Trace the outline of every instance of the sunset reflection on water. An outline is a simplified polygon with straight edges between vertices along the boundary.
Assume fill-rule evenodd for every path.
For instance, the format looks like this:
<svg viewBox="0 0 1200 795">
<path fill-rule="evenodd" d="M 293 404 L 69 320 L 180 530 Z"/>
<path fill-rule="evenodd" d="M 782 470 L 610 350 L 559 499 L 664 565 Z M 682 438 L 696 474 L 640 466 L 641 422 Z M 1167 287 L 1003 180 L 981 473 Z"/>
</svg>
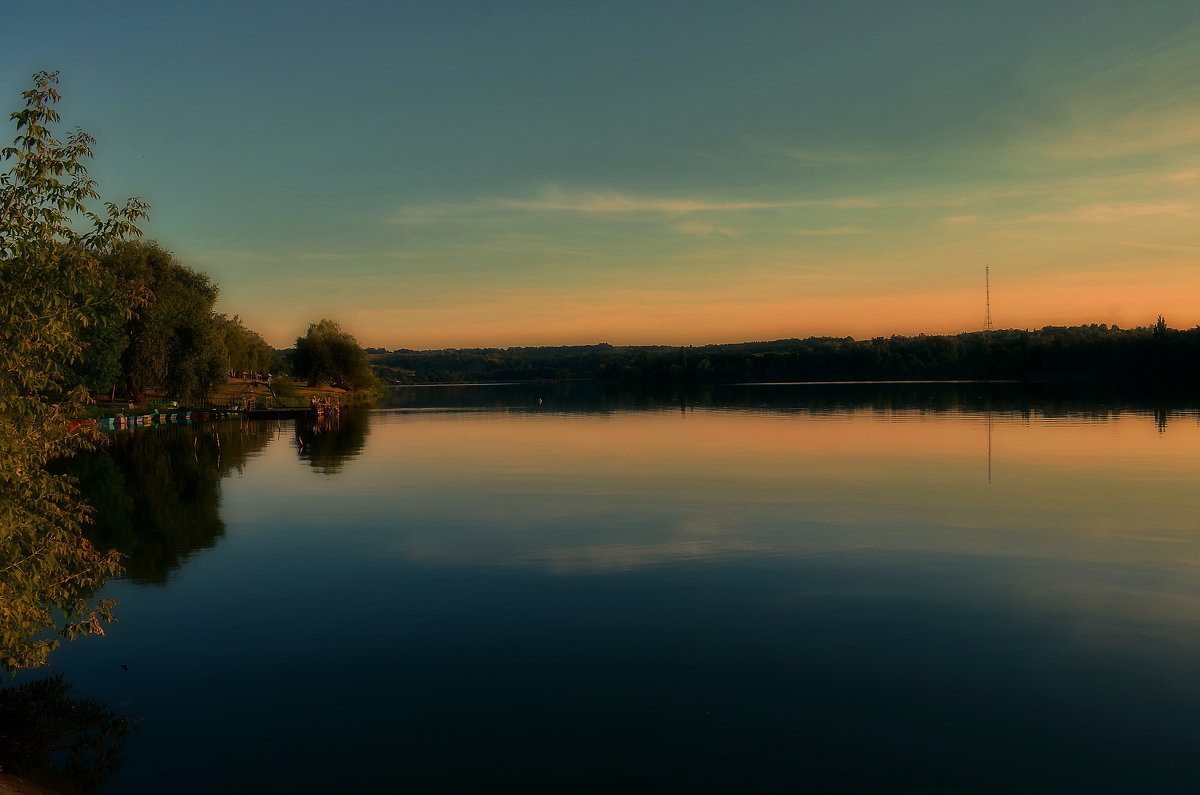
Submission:
<svg viewBox="0 0 1200 795">
<path fill-rule="evenodd" d="M 58 660 L 81 694 L 128 706 L 143 721 L 108 792 L 205 792 L 230 778 L 263 791 L 337 789 L 350 769 L 362 787 L 387 789 L 399 766 L 417 791 L 998 791 L 1195 791 L 1200 652 L 1200 428 L 1195 411 L 1016 399 L 992 408 L 981 387 L 967 385 L 952 399 L 826 399 L 823 392 L 748 393 L 746 399 L 573 399 L 542 387 L 410 393 L 401 404 L 316 430 L 279 428 L 215 489 L 223 529 L 156 585 L 112 583 L 122 619 L 101 642 L 64 647 Z"/>
</svg>

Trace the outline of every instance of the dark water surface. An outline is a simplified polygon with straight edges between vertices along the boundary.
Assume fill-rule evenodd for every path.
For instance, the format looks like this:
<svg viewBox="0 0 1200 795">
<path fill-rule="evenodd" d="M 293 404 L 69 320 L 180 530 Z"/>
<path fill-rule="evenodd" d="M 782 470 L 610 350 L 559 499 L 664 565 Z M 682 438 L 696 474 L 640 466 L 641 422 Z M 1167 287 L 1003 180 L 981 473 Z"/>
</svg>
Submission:
<svg viewBox="0 0 1200 795">
<path fill-rule="evenodd" d="M 1194 407 L 969 385 L 737 387 L 686 396 L 635 396 L 531 386 L 400 390 L 390 408 L 346 416 L 335 430 L 260 423 L 205 424 L 118 436 L 108 463 L 92 462 L 90 488 L 108 498 L 98 532 L 130 553 L 130 576 L 106 589 L 121 604 L 110 634 L 65 646 L 53 660 L 78 694 L 98 699 L 138 720 L 107 793 L 316 792 L 1200 792 L 1200 420 Z"/>
</svg>

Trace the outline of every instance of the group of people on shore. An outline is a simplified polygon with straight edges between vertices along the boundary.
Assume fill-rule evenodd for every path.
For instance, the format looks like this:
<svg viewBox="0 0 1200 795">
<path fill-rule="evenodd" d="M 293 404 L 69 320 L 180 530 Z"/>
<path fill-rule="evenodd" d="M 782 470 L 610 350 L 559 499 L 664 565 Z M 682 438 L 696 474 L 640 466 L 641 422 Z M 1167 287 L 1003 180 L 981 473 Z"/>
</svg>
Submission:
<svg viewBox="0 0 1200 795">
<path fill-rule="evenodd" d="M 273 374 L 269 373 L 264 374 L 256 372 L 240 372 L 240 379 L 247 381 L 260 382 L 268 384 L 272 383 Z M 227 377 L 231 380 L 239 377 L 239 373 L 231 369 L 227 371 Z"/>
</svg>

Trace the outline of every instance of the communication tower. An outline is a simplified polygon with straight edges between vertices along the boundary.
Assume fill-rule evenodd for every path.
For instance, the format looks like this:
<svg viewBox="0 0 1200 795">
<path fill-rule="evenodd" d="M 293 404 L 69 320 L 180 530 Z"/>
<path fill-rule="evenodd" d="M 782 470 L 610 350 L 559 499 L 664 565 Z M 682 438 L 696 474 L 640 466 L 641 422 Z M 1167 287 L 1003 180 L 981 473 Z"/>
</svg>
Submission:
<svg viewBox="0 0 1200 795">
<path fill-rule="evenodd" d="M 990 266 L 985 264 L 985 330 L 989 332 L 993 330 L 993 326 L 990 305 Z"/>
</svg>

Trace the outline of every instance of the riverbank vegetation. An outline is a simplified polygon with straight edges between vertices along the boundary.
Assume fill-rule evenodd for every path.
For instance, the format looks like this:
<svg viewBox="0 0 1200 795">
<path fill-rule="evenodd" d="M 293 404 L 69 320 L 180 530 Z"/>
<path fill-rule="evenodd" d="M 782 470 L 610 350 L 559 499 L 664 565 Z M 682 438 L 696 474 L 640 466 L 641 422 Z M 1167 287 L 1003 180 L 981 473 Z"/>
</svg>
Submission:
<svg viewBox="0 0 1200 795">
<path fill-rule="evenodd" d="M 328 318 L 312 325 L 291 351 L 275 351 L 258 332 L 246 327 L 240 318 L 215 312 L 218 288 L 207 275 L 182 264 L 173 254 L 154 242 L 130 241 L 121 244 L 98 261 L 103 278 L 112 281 L 112 287 L 140 297 L 140 303 L 121 318 L 113 307 L 106 321 L 81 330 L 82 355 L 65 370 L 69 382 L 88 388 L 94 395 L 140 403 L 153 396 L 187 404 L 207 401 L 226 402 L 221 396 L 245 390 L 245 384 L 271 383 L 267 390 L 275 399 L 297 396 L 291 377 L 307 384 L 308 391 L 366 392 L 379 385 L 363 350 L 352 336 Z"/>
<path fill-rule="evenodd" d="M 43 666 L 61 637 L 104 633 L 103 623 L 113 620 L 113 602 L 93 599 L 105 582 L 121 571 L 121 554 L 88 541 L 84 531 L 95 513 L 79 493 L 77 479 L 62 472 L 57 464 L 103 442 L 94 430 L 72 420 L 85 416 L 95 393 L 139 402 L 151 394 L 183 400 L 207 398 L 227 386 L 234 373 L 255 384 L 271 373 L 285 374 L 289 365 L 239 319 L 214 312 L 219 289 L 207 275 L 188 267 L 160 245 L 142 241 L 139 223 L 148 217 L 148 205 L 134 197 L 121 204 L 103 201 L 87 169 L 95 139 L 80 130 L 59 137 L 57 73 L 39 72 L 24 96 L 24 108 L 11 114 L 17 133 L 12 145 L 0 150 L 0 159 L 9 166 L 0 175 L 0 670 Z M 338 382 L 362 383 L 354 371 L 339 371 Z M 280 390 L 296 392 L 289 379 L 280 378 Z"/>
</svg>

